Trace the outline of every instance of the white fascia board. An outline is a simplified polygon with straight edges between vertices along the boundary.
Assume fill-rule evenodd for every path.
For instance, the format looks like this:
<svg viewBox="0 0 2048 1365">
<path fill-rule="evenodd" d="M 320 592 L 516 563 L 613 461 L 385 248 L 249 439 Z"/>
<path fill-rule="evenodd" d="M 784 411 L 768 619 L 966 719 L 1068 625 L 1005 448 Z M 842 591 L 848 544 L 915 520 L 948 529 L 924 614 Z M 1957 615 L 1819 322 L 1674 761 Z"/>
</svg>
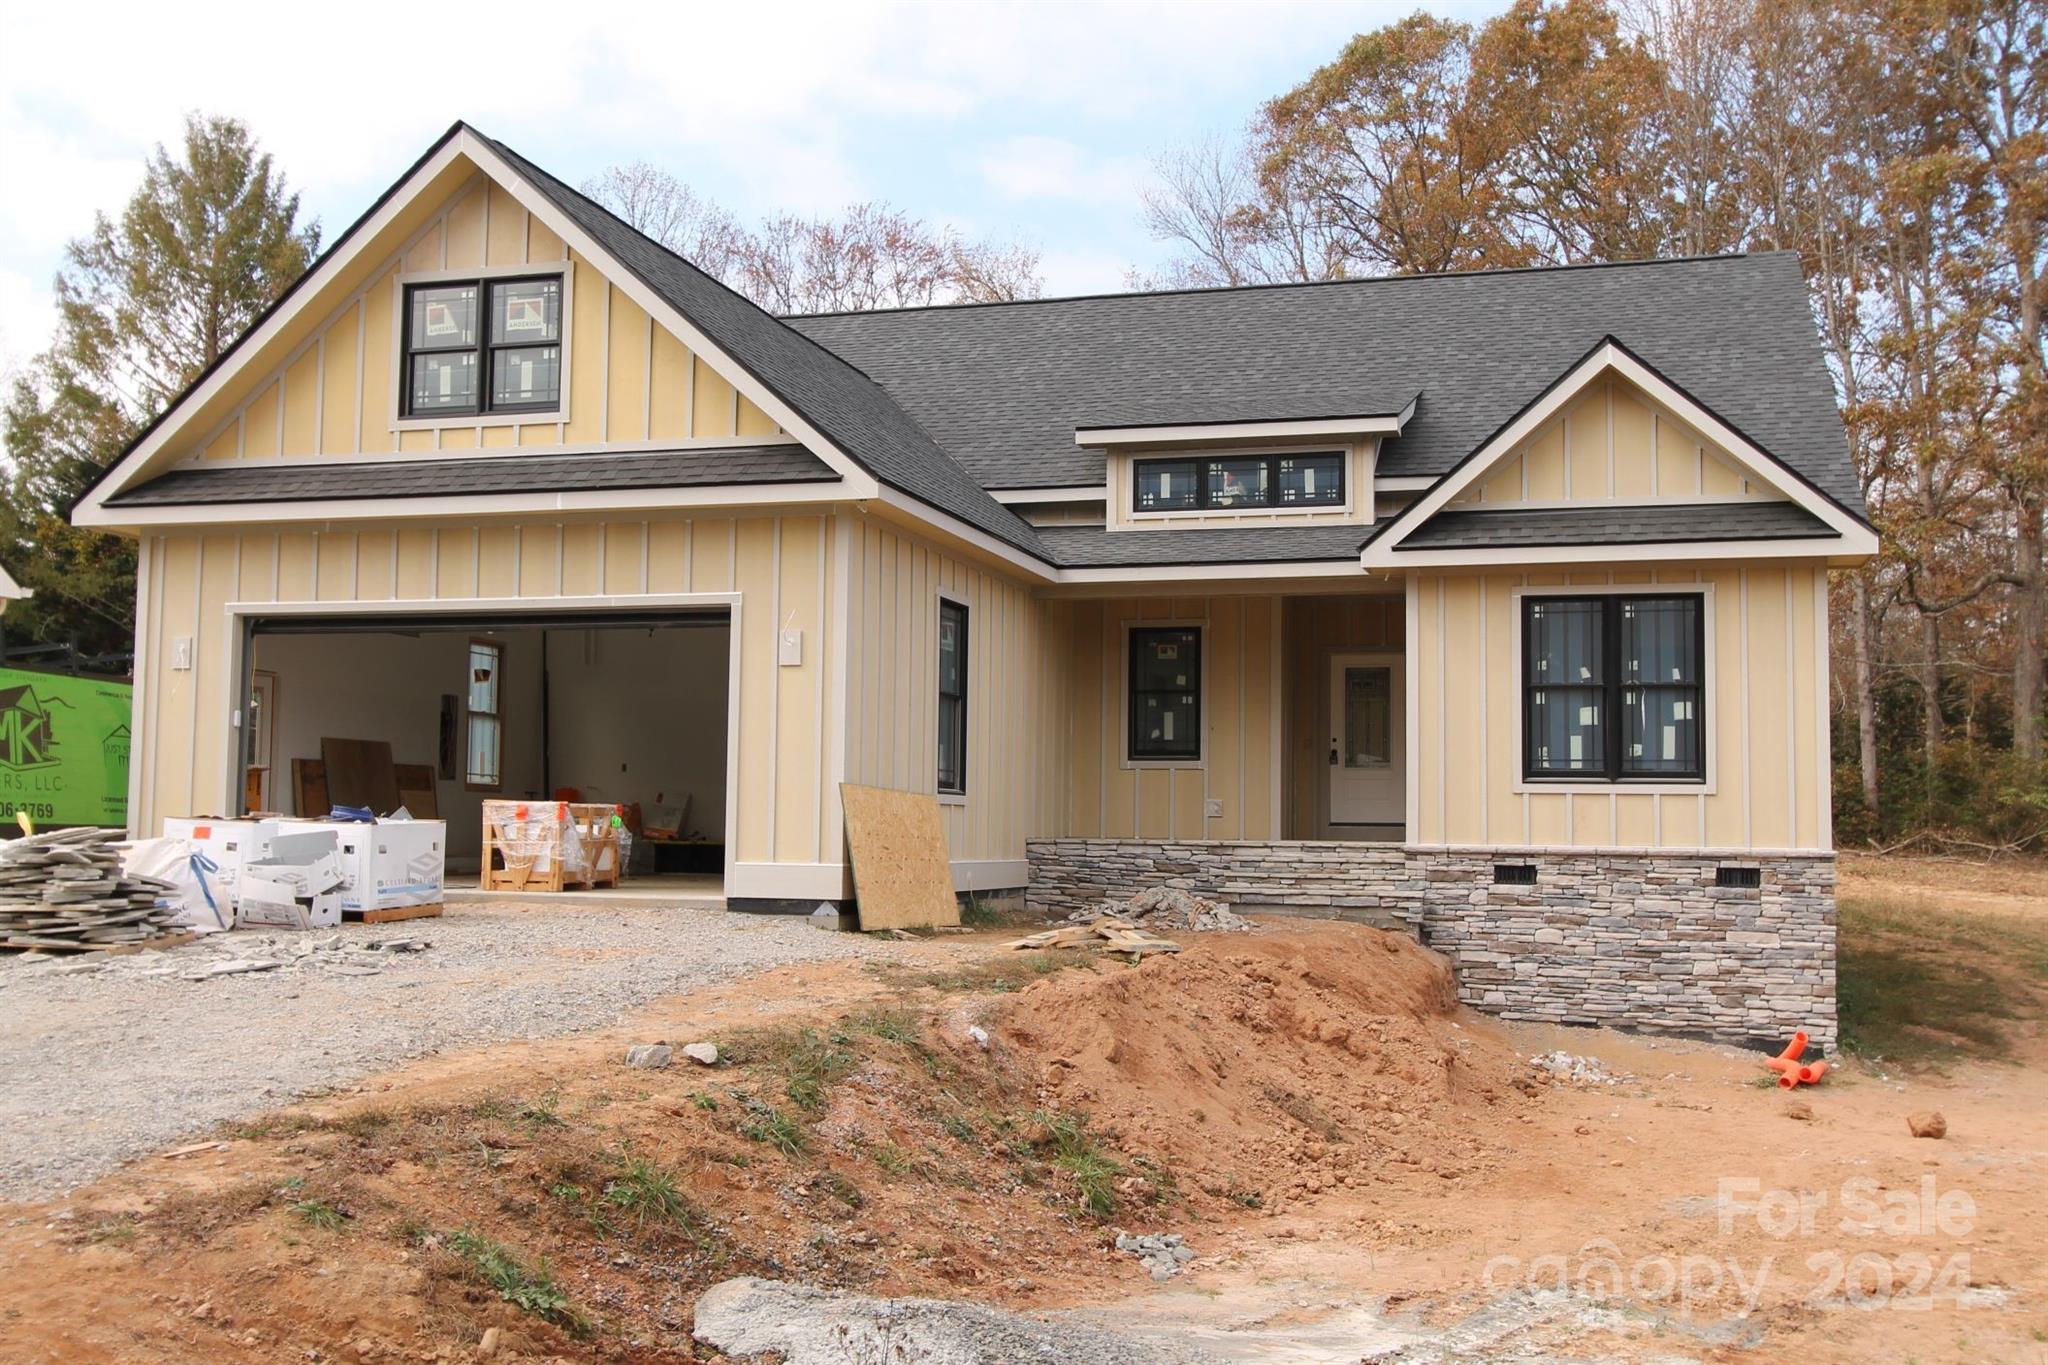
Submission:
<svg viewBox="0 0 2048 1365">
<path fill-rule="evenodd" d="M 0 602 L 15 600 L 26 600 L 33 597 L 33 592 L 21 587 L 4 568 L 0 566 Z"/>
<path fill-rule="evenodd" d="M 136 472 L 184 430 L 185 422 L 178 414 L 199 409 L 214 398 L 304 311 L 334 277 L 361 257 L 380 235 L 463 151 L 467 133 L 450 138 L 433 156 L 419 166 L 395 193 L 330 257 L 317 266 L 313 275 L 298 286 L 295 297 L 241 340 L 236 358 L 207 377 L 125 455 L 108 475 L 76 504 L 73 521 L 84 526 L 112 524 L 85 518 L 97 512 L 107 498 L 127 487 Z"/>
<path fill-rule="evenodd" d="M 703 437 L 519 447 L 515 446 L 369 453 L 334 456 L 261 456 L 215 461 L 196 456 L 179 462 L 174 469 L 240 469 L 275 467 L 297 470 L 506 459 L 534 460 L 589 455 L 665 454 L 681 451 L 736 449 L 782 446 L 803 447 L 803 442 L 785 433 L 761 437 Z"/>
<path fill-rule="evenodd" d="M 1803 479 L 1609 339 L 1605 341 L 1449 475 L 1397 515 L 1384 534 L 1363 549 L 1360 563 L 1369 568 L 1421 563 L 1422 554 L 1470 553 L 1447 551 L 1395 556 L 1395 547 L 1564 408 L 1593 381 L 1610 371 L 1627 379 L 1755 475 L 1783 492 L 1789 499 L 1817 517 L 1843 539 L 1834 548 L 1837 553 L 1857 553 L 1849 546 L 1867 541 L 1873 554 L 1877 540 L 1869 528 L 1813 489 Z M 1535 547 L 1510 551 L 1536 563 Z"/>
<path fill-rule="evenodd" d="M 480 139 L 465 129 L 458 133 L 455 145 L 569 246 L 590 260 L 607 280 L 677 336 L 690 349 L 785 430 L 794 435 L 846 480 L 848 497 L 872 497 L 880 487 L 879 481 L 728 355 L 713 340 L 601 246 Z"/>
<path fill-rule="evenodd" d="M 1433 487 L 1439 480 L 1439 476 L 1411 476 L 1387 477 L 1375 476 L 1375 492 L 1421 492 Z"/>
<path fill-rule="evenodd" d="M 1057 570 L 1044 560 L 1019 549 L 972 525 L 894 488 L 885 486 L 871 499 L 955 537 L 1023 572 L 1047 582 L 1057 581 Z"/>
<path fill-rule="evenodd" d="M 1377 563 L 1367 566 L 1410 569 L 1665 562 L 1711 562 L 1725 560 L 1790 559 L 1822 559 L 1852 563 L 1876 553 L 1876 536 L 1865 530 L 1862 543 L 1845 538 L 1772 539 L 1707 542 L 1663 542 L 1583 546 L 1517 546 L 1405 551 L 1391 557 L 1384 566 Z"/>
<path fill-rule="evenodd" d="M 166 527 L 436 520 L 615 512 L 635 515 L 655 510 L 834 504 L 849 500 L 842 483 L 821 481 L 807 484 L 769 484 L 492 494 L 467 494 L 420 498 L 323 499 L 282 502 L 122 506 L 86 513 L 82 507 L 74 518 L 77 525 L 112 530 Z"/>
<path fill-rule="evenodd" d="M 1412 401 L 1401 414 L 1253 422 L 1121 427 L 1076 428 L 1075 445 L 1090 448 L 1141 446 L 1190 441 L 1231 442 L 1314 439 L 1346 439 L 1364 435 L 1398 435 L 1414 406 Z"/>
<path fill-rule="evenodd" d="M 1003 489 L 988 490 L 991 497 L 1003 504 L 1035 504 L 1105 502 L 1109 493 L 1105 484 L 1094 486 Z"/>
<path fill-rule="evenodd" d="M 1357 562 L 1347 559 L 1339 561 L 1319 561 L 1071 568 L 1059 570 L 1057 582 L 1064 584 L 1166 583 L 1253 580 L 1319 578 L 1364 579 Z"/>
</svg>

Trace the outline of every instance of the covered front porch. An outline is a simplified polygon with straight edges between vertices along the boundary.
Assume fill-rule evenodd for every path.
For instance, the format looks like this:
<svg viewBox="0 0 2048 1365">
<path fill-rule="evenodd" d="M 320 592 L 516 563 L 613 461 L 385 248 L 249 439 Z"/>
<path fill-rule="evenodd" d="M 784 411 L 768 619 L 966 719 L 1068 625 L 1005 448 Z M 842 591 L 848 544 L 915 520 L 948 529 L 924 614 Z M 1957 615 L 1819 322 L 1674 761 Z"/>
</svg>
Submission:
<svg viewBox="0 0 2048 1365">
<path fill-rule="evenodd" d="M 1397 588 L 1366 593 L 1317 591 L 1075 599 L 1061 603 L 1071 735 L 1067 739 L 1063 836 L 1118 840 L 1318 841 L 1399 845 L 1406 836 L 1407 734 L 1402 598 Z"/>
</svg>

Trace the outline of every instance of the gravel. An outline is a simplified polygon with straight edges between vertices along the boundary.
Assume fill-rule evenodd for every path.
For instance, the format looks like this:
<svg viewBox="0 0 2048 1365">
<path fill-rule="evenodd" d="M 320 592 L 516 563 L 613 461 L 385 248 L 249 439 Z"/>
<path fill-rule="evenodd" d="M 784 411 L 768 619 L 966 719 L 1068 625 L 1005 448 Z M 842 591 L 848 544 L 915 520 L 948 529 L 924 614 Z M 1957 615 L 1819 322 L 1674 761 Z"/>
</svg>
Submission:
<svg viewBox="0 0 2048 1365">
<path fill-rule="evenodd" d="M 742 915 L 704 907 L 648 905 L 594 907 L 452 903 L 444 918 L 303 933 L 239 930 L 169 951 L 126 956 L 0 956 L 0 1196 L 9 1202 L 54 1197 L 135 1157 L 170 1147 L 212 1128 L 437 1050 L 504 1040 L 536 1040 L 613 1025 L 643 1003 L 757 970 L 810 961 L 919 956 L 929 947 L 816 930 L 804 918 Z"/>
</svg>

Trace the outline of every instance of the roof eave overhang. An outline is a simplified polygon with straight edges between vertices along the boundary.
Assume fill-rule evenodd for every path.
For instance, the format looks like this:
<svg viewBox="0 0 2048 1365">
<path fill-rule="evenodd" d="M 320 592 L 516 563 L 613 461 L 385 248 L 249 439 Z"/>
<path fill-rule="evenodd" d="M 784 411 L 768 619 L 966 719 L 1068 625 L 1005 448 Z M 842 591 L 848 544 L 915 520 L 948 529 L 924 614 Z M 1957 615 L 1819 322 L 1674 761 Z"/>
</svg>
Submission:
<svg viewBox="0 0 2048 1365">
<path fill-rule="evenodd" d="M 1093 449 L 1121 449 L 1241 445 L 1282 441 L 1337 440 L 1347 441 L 1369 436 L 1397 436 L 1412 417 L 1417 402 L 1412 398 L 1401 410 L 1391 413 L 1210 423 L 1180 423 L 1080 426 L 1074 432 L 1075 445 Z"/>
<path fill-rule="evenodd" d="M 1366 566 L 1373 569 L 1466 569 L 1556 565 L 1644 563 L 1774 559 L 1827 560 L 1830 565 L 1849 566 L 1863 562 L 1877 551 L 1875 534 L 1865 530 L 1861 539 L 1837 535 L 1809 537 L 1698 541 L 1668 541 L 1598 544 L 1420 548 L 1399 550 Z"/>
</svg>

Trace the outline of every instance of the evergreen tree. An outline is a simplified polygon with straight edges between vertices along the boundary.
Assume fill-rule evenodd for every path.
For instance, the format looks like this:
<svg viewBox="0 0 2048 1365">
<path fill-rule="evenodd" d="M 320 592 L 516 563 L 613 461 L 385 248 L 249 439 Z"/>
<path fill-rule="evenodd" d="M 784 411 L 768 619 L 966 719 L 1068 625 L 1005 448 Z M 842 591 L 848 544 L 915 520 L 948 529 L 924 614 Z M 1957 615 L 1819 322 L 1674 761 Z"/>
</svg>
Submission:
<svg viewBox="0 0 2048 1365">
<path fill-rule="evenodd" d="M 7 495 L 0 507 L 0 559 L 36 597 L 9 607 L 6 625 L 10 642 L 70 642 L 87 654 L 130 649 L 134 620 L 134 545 L 126 539 L 68 525 L 68 508 L 99 473 L 305 269 L 318 248 L 319 226 L 298 224 L 299 202 L 244 124 L 231 118 L 189 116 L 180 157 L 158 146 L 135 193 L 116 220 L 100 213 L 89 235 L 69 243 L 55 285 L 60 320 L 52 344 L 15 379 L 4 405 Z"/>
</svg>

